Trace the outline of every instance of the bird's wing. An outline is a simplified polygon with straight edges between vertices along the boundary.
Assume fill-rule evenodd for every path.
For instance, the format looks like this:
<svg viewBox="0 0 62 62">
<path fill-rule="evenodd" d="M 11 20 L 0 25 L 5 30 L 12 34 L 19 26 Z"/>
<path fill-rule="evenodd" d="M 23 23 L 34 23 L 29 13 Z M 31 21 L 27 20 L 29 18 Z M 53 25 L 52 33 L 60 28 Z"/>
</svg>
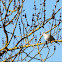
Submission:
<svg viewBox="0 0 62 62">
<path fill-rule="evenodd" d="M 50 34 L 51 40 L 51 41 L 56 39 L 51 35 Z"/>
</svg>

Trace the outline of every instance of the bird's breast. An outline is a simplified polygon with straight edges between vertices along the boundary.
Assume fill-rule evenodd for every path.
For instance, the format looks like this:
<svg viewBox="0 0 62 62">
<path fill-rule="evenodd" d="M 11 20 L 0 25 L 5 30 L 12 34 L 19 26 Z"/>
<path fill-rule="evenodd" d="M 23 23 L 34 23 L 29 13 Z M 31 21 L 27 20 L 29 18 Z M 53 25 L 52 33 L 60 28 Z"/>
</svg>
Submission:
<svg viewBox="0 0 62 62">
<path fill-rule="evenodd" d="M 46 35 L 44 37 L 47 42 L 50 38 L 50 36 Z"/>
</svg>

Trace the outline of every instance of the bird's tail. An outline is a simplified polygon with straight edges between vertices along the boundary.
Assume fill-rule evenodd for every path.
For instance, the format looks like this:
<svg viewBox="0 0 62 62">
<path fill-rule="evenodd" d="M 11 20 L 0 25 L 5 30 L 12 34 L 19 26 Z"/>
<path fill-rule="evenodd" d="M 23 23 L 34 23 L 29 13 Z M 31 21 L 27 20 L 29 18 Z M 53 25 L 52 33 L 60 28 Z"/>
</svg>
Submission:
<svg viewBox="0 0 62 62">
<path fill-rule="evenodd" d="M 60 45 L 58 42 L 59 41 L 56 41 L 54 42 Z"/>
</svg>

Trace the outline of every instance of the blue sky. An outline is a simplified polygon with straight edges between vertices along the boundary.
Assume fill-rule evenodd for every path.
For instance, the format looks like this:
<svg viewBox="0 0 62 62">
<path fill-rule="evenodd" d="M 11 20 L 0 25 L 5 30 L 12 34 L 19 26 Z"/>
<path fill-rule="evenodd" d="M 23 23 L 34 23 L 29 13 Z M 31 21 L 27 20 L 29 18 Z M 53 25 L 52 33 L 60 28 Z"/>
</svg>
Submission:
<svg viewBox="0 0 62 62">
<path fill-rule="evenodd" d="M 28 27 L 27 26 L 27 24 L 28 21 L 28 23 L 31 27 L 32 23 L 32 17 L 33 17 L 32 14 L 34 13 L 35 15 L 35 10 L 33 9 L 34 7 L 34 0 L 26 0 L 23 4 L 23 9 L 21 9 L 26 11 L 22 12 L 23 13 L 19 16 L 19 20 L 14 34 L 17 35 L 15 36 L 19 36 L 23 35 L 23 25 L 21 22 L 21 15 L 24 15 L 26 12 L 27 17 L 27 21 L 26 20 L 23 16 L 22 18 L 24 18 L 22 20 L 24 24 L 27 29 L 28 33 L 29 33 L 32 31 L 29 32 L 28 29 L 30 29 L 29 25 Z M 61 45 L 55 44 L 53 46 L 49 47 L 50 48 L 50 52 L 49 55 L 51 55 L 54 50 L 54 46 L 56 46 L 56 50 L 53 56 L 46 60 L 46 62 L 50 62 L 54 61 L 52 62 L 59 61 L 57 62 L 62 61 L 62 49 L 61 51 L 62 47 L 62 43 L 59 44 Z M 53 9 L 55 9 L 55 13 L 62 5 L 62 0 L 60 0 L 57 4 L 56 10 L 54 6 L 56 4 L 56 0 L 46 0 L 46 8 L 45 6 L 46 12 L 46 16 L 45 14 L 46 18 L 46 19 L 50 18 L 53 12 Z M 52 25 L 52 22 L 54 24 L 56 23 L 52 20 L 51 20 L 43 27 L 45 28 L 42 28 L 37 31 L 29 37 L 27 38 L 29 38 L 28 41 L 33 37 L 33 35 L 37 37 L 37 41 L 38 41 L 40 37 L 39 33 L 40 35 L 40 31 L 41 33 L 44 32 L 45 32 L 51 29 L 51 25 L 49 23 L 50 21 Z M 35 4 L 37 9 L 36 11 L 36 15 L 40 10 L 41 15 L 40 13 L 39 17 L 43 16 L 42 17 L 42 22 L 44 20 L 43 18 L 44 16 L 43 17 L 44 14 L 42 12 L 42 7 L 44 10 L 43 5 L 41 7 L 41 12 L 40 9 L 40 2 L 42 4 L 43 2 L 43 0 L 35 0 Z M 38 54 L 38 50 L 36 46 L 35 48 L 33 47 L 29 47 L 24 51 L 27 53 L 28 53 L 32 50 L 34 51 L 32 52 L 31 52 L 30 56 L 33 57 L 37 52 Z M 2 47 L 2 37 L 3 39 L 3 36 L 5 41 L 5 36 L 2 28 L 0 28 L 0 38 L 1 42 L 0 40 L 1 44 L 0 42 L 0 48 L 2 48 L 5 46 Z M 14 41 L 14 36 L 9 46 L 7 47 L 10 48 L 14 47 L 17 42 L 17 41 L 18 40 L 20 40 L 20 37 L 17 37 L 17 39 L 16 41 L 16 38 Z M 12 24 L 6 27 L 6 30 L 9 32 L 13 32 L 13 29 L 16 22 L 14 18 L 14 25 Z M 45 58 L 47 54 L 48 50 L 48 48 L 44 48 L 40 53 L 43 54 L 41 55 L 43 59 L 44 58 Z M 62 8 L 55 16 L 56 19 L 59 20 L 60 16 L 60 13 L 62 13 Z M 8 17 L 10 21 L 12 19 L 17 12 L 15 12 L 10 16 Z M 56 28 L 52 30 L 51 34 L 55 33 L 54 32 L 54 31 L 57 32 L 58 31 L 58 27 L 56 27 Z M 22 35 L 21 33 L 20 35 L 19 26 L 19 21 L 21 24 L 21 28 L 22 30 L 21 29 Z M 36 21 L 38 22 L 36 22 L 37 25 L 39 21 L 39 23 L 41 23 L 41 19 L 39 20 L 38 21 L 36 20 L 36 17 L 34 17 L 35 21 Z M 30 61 L 32 62 L 41 62 L 41 61 L 33 59 L 33 60 Z M 37 42 L 36 43 L 34 39 L 33 39 L 30 44 L 36 44 Z M 12 8 L 13 4 L 12 2 L 9 9 L 12 10 L 13 10 L 13 6 Z M 27 55 L 25 53 L 22 53 L 22 58 L 23 58 Z M 44 42 L 45 41 L 43 36 L 41 39 L 41 42 Z M 25 62 L 27 61 L 31 58 L 27 57 L 26 60 L 26 61 L 25 60 L 22 62 Z M 38 55 L 34 58 L 36 58 L 40 59 L 40 56 Z M 56 39 L 57 39 L 57 35 L 58 37 L 58 34 L 53 37 Z M 10 41 L 11 34 L 8 34 L 9 38 Z M 2 19 L 5 15 L 5 10 L 4 13 L 2 17 Z M 60 31 L 59 36 L 61 35 L 62 33 L 62 31 Z M 23 40 L 22 43 L 24 46 L 25 44 L 25 43 Z M 62 28 L 62 22 L 59 27 Z M 41 46 L 40 44 L 39 49 L 41 49 L 42 45 Z M 17 53 L 19 50 L 16 51 L 15 49 L 15 53 Z M 56 20 L 57 25 L 59 21 L 57 21 Z M 6 3 L 8 6 L 8 1 Z M 2 22 L 0 22 L 1 26 L 2 24 Z M 61 40 L 60 37 L 58 39 L 59 40 Z M 21 43 L 18 45 L 19 47 L 21 44 Z M 21 56 L 21 54 L 19 58 L 20 60 Z M 25 34 L 27 32 L 25 31 L 24 31 Z M 16 3 L 18 4 L 17 1 Z M 3 6 L 2 4 L 1 7 Z M 50 43 L 49 45 L 51 45 Z M 21 6 L 21 3 L 20 4 Z M 3 11 L 3 8 L 2 9 Z M 14 56 L 14 53 L 13 54 Z M 8 55 L 7 56 L 8 58 Z"/>
</svg>

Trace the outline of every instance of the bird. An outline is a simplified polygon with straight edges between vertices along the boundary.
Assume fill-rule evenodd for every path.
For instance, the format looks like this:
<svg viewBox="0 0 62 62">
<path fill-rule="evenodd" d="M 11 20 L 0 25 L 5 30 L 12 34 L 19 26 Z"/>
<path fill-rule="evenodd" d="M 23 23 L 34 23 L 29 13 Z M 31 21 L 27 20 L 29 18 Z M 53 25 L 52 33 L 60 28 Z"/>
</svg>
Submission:
<svg viewBox="0 0 62 62">
<path fill-rule="evenodd" d="M 55 39 L 52 35 L 48 34 L 47 34 L 44 32 L 42 32 L 42 34 L 44 37 L 44 38 L 47 42 L 48 43 L 52 43 L 50 42 L 55 40 Z M 57 43 L 56 41 L 55 43 Z M 58 44 L 59 44 L 59 43 L 58 42 Z"/>
</svg>

